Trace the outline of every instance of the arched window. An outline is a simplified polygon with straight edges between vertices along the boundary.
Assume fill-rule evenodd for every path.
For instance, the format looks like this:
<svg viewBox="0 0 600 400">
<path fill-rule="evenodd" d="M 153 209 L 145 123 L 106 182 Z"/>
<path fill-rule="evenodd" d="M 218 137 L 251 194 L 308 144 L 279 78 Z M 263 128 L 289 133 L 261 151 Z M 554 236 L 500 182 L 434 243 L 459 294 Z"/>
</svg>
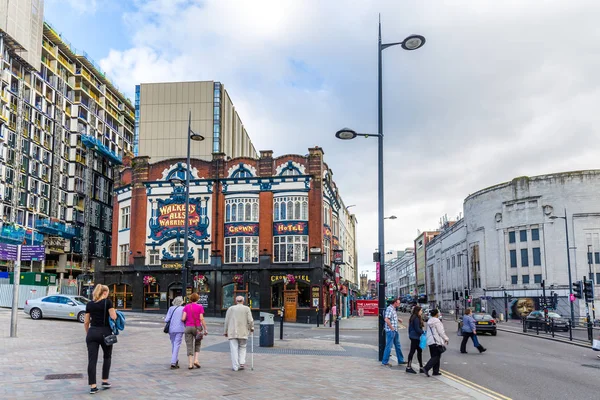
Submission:
<svg viewBox="0 0 600 400">
<path fill-rule="evenodd" d="M 283 196 L 274 198 L 274 221 L 299 220 L 308 220 L 308 201 L 307 196 Z"/>
<path fill-rule="evenodd" d="M 280 219 L 280 212 L 279 214 L 280 209 L 280 205 L 279 203 L 275 203 L 274 208 L 274 221 L 276 221 Z"/>
<path fill-rule="evenodd" d="M 228 198 L 225 200 L 226 208 L 226 215 L 225 221 L 226 223 L 233 222 L 258 222 L 258 208 L 259 210 L 258 198 Z M 227 212 L 227 208 L 230 208 L 230 213 Z"/>
<path fill-rule="evenodd" d="M 184 253 L 184 243 L 182 242 L 175 242 L 169 246 L 169 253 L 173 256 L 179 257 L 183 257 Z"/>
<path fill-rule="evenodd" d="M 294 218 L 294 213 L 293 215 L 294 209 L 294 204 L 292 201 L 288 201 L 287 206 L 287 219 L 289 220 L 293 220 Z"/>
<path fill-rule="evenodd" d="M 308 203 L 307 201 L 303 201 L 302 204 L 302 208 L 301 219 L 304 220 L 308 220 Z"/>
</svg>

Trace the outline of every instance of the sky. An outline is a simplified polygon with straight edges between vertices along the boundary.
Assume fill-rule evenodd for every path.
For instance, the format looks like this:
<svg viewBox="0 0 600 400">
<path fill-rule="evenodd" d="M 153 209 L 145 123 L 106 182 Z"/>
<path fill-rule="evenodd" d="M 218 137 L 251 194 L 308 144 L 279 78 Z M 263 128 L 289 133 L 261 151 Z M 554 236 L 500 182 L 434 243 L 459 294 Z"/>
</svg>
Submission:
<svg viewBox="0 0 600 400">
<path fill-rule="evenodd" d="M 358 138 L 352 141 L 339 141 L 333 134 L 345 126 L 367 134 L 377 132 L 377 16 L 381 14 L 383 42 L 399 42 L 411 34 L 421 34 L 428 40 L 423 48 L 409 52 L 398 46 L 386 49 L 383 56 L 385 215 L 398 217 L 385 223 L 385 250 L 401 250 L 412 246 L 418 231 L 437 229 L 442 215 L 454 220 L 461 212 L 464 198 L 478 190 L 519 177 L 599 167 L 598 152 L 600 112 L 594 111 L 600 103 L 600 30 L 597 23 L 600 1 L 577 1 L 416 1 L 218 0 L 45 0 L 45 18 L 77 48 L 85 50 L 132 100 L 136 83 L 190 80 L 213 80 L 223 82 L 257 150 L 271 149 L 277 154 L 306 154 L 309 147 L 321 146 L 344 201 L 358 217 L 359 270 L 374 278 L 373 250 L 377 248 L 377 140 Z"/>
</svg>

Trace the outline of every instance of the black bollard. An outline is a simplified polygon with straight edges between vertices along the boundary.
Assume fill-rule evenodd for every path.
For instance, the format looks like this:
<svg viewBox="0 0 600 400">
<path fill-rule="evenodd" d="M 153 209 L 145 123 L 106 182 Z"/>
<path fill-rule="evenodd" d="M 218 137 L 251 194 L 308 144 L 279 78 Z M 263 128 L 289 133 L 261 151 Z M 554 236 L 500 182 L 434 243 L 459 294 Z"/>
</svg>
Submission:
<svg viewBox="0 0 600 400">
<path fill-rule="evenodd" d="M 570 319 L 569 322 L 569 339 L 570 341 L 574 340 L 572 338 L 572 324 Z"/>
<path fill-rule="evenodd" d="M 527 333 L 527 329 L 526 318 L 523 317 L 522 321 L 523 323 L 523 332 L 526 333 Z"/>
<path fill-rule="evenodd" d="M 319 310 L 317 307 L 316 312 L 316 317 L 317 327 L 319 327 Z"/>
<path fill-rule="evenodd" d="M 335 344 L 339 344 L 339 317 L 336 317 L 335 326 Z"/>
<path fill-rule="evenodd" d="M 555 331 L 554 318 L 551 319 L 551 324 L 552 336 L 554 339 L 555 335 Z"/>
<path fill-rule="evenodd" d="M 280 340 L 283 340 L 283 329 L 284 315 L 284 311 L 283 307 L 281 311 L 280 328 Z"/>
</svg>

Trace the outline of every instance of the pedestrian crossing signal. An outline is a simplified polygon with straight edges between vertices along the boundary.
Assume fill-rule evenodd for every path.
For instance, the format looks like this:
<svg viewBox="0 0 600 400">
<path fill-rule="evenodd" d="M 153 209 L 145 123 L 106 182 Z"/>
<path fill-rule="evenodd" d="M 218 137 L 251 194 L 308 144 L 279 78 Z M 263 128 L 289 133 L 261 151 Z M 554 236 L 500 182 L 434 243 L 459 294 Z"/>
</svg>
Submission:
<svg viewBox="0 0 600 400">
<path fill-rule="evenodd" d="M 585 281 L 584 282 L 584 293 L 586 302 L 590 302 L 594 299 L 593 281 L 587 280 Z"/>
</svg>

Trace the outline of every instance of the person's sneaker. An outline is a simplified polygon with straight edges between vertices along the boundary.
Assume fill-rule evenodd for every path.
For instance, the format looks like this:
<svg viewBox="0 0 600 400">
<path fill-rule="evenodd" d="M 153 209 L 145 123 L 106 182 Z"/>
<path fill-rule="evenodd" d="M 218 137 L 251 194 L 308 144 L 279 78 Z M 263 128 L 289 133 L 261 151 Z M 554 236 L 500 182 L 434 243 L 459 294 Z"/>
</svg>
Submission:
<svg viewBox="0 0 600 400">
<path fill-rule="evenodd" d="M 171 364 L 170 367 L 170 369 L 176 369 L 179 367 L 175 364 Z"/>
<path fill-rule="evenodd" d="M 420 368 L 419 372 L 421 373 L 425 373 L 424 369 L 422 368 Z"/>
<path fill-rule="evenodd" d="M 404 365 L 408 363 L 405 361 L 399 361 L 398 365 Z"/>
<path fill-rule="evenodd" d="M 390 367 L 391 369 L 392 365 L 391 363 L 385 363 L 387 364 L 382 364 L 382 366 Z"/>
<path fill-rule="evenodd" d="M 112 385 L 108 382 L 102 382 L 102 388 L 105 389 L 109 389 L 111 386 Z"/>
<path fill-rule="evenodd" d="M 99 391 L 98 387 L 93 387 L 95 388 L 90 388 L 90 394 L 96 394 L 98 391 L 99 393 Z"/>
<path fill-rule="evenodd" d="M 423 374 L 424 372 L 425 376 L 430 377 L 430 375 L 428 371 L 429 370 L 423 369 Z"/>
<path fill-rule="evenodd" d="M 415 374 L 417 373 L 414 369 L 410 368 L 406 368 L 406 372 L 409 373 Z"/>
<path fill-rule="evenodd" d="M 440 376 L 443 374 L 439 372 L 438 373 L 434 373 L 431 375 L 436 376 Z"/>
</svg>

